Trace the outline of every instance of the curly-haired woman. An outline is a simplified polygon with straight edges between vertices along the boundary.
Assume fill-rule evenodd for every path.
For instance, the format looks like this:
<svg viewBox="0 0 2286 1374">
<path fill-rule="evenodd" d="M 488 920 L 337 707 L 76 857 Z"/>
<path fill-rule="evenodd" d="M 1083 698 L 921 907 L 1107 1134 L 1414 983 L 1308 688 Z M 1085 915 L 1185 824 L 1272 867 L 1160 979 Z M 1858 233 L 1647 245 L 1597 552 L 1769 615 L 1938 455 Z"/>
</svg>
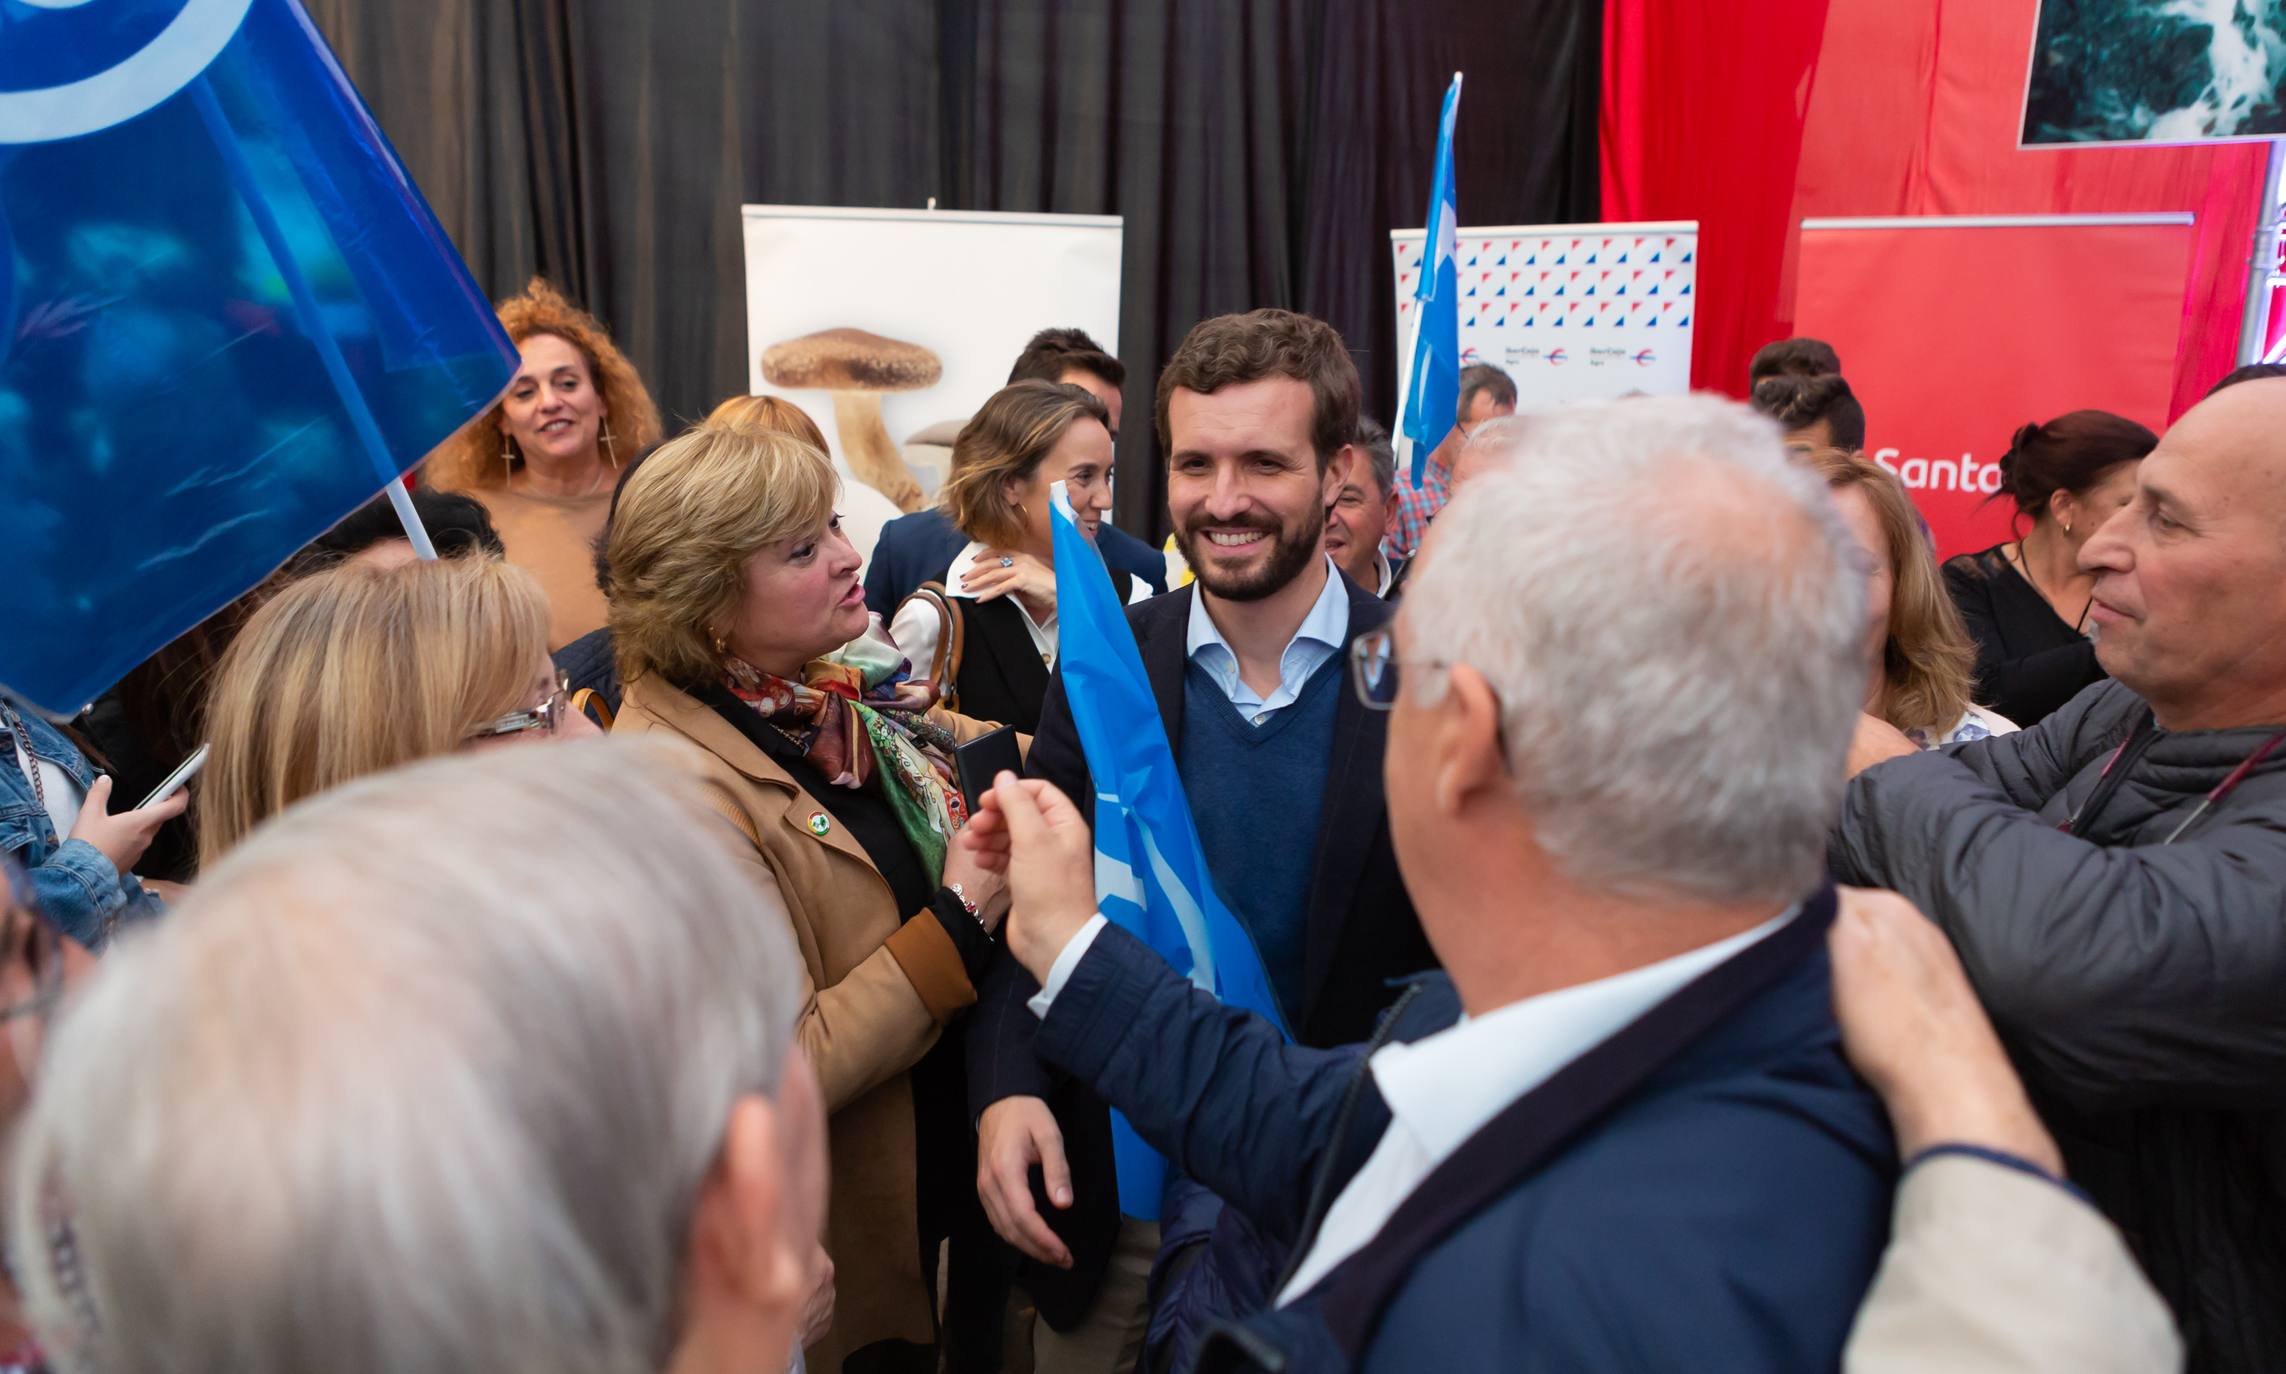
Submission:
<svg viewBox="0 0 2286 1374">
<path fill-rule="evenodd" d="M 523 360 L 503 400 L 463 429 L 427 459 L 427 479 L 441 489 L 468 493 L 484 503 L 507 549 L 507 560 L 524 567 L 541 582 L 550 602 L 549 648 L 557 649 L 604 625 L 608 610 L 594 576 L 593 550 L 608 512 L 618 465 L 661 439 L 658 411 L 638 374 L 594 317 L 575 306 L 544 280 L 534 279 L 523 293 L 499 304 L 499 317 Z"/>
</svg>

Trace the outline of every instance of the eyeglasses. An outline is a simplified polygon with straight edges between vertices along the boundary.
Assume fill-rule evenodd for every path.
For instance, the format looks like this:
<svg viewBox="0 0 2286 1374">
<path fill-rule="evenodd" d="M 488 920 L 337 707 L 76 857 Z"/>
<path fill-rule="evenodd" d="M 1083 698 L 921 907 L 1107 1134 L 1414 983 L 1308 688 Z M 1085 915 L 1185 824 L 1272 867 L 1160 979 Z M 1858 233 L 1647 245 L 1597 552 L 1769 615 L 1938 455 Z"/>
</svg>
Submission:
<svg viewBox="0 0 2286 1374">
<path fill-rule="evenodd" d="M 1359 635 L 1350 645 L 1349 662 L 1351 682 L 1360 702 L 1370 710 L 1391 711 L 1398 700 L 1402 683 L 1401 660 L 1397 655 L 1393 632 L 1386 628 Z M 1417 668 L 1442 669 L 1450 665 L 1443 660 L 1417 659 L 1412 661 Z"/>
<path fill-rule="evenodd" d="M 555 676 L 555 688 L 544 702 L 533 708 L 501 716 L 475 731 L 469 738 L 476 740 L 510 736 L 541 729 L 551 734 L 558 733 L 567 710 L 570 693 L 568 677 L 559 670 Z"/>
<path fill-rule="evenodd" d="M 64 962 L 61 933 L 37 913 L 37 898 L 20 867 L 6 862 L 6 907 L 0 914 L 0 1023 L 33 1016 L 44 1020 L 60 1000 L 64 987 Z"/>
</svg>

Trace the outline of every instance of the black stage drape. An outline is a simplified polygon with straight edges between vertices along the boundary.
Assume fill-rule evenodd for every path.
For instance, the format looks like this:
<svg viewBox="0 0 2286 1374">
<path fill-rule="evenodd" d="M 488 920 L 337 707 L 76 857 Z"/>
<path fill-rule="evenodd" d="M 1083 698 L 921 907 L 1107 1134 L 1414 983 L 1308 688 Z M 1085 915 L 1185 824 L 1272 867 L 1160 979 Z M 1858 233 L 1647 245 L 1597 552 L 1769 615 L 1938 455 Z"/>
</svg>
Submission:
<svg viewBox="0 0 2286 1374">
<path fill-rule="evenodd" d="M 648 380 L 669 419 L 692 420 L 746 383 L 741 202 L 904 207 L 1123 215 L 1127 222 L 1120 354 L 1130 367 L 1117 516 L 1130 530 L 1163 530 L 1163 481 L 1151 419 L 1154 372 L 1193 322 L 1223 311 L 1278 304 L 1326 317 L 1349 339 L 1365 378 L 1368 411 L 1388 421 L 1397 404 L 1388 230 L 1419 224 L 1428 194 L 1438 102 L 1453 70 L 1468 72 L 1456 141 L 1461 220 L 1471 224 L 1570 222 L 1596 218 L 1601 0 L 837 0 L 428 0 L 419 6 L 304 0 L 486 289 L 498 297 L 543 272 L 601 316 Z"/>
</svg>

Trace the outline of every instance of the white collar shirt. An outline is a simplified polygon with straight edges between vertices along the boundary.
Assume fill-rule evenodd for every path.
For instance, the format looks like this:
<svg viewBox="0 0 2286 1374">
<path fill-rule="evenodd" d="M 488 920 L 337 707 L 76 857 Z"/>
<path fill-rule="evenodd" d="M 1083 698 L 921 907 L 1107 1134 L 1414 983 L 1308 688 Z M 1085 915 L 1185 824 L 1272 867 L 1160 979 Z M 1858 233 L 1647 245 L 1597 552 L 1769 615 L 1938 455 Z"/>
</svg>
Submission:
<svg viewBox="0 0 2286 1374">
<path fill-rule="evenodd" d="M 1375 1052 L 1367 1067 L 1393 1118 L 1372 1154 L 1332 1203 L 1306 1256 L 1276 1300 L 1280 1307 L 1309 1290 L 1343 1261 L 1367 1245 L 1431 1172 L 1502 1110 L 1714 967 L 1783 927 L 1799 909 L 1792 908 L 1750 930 L 1657 963 L 1524 999 L 1409 1043 L 1392 1043 Z"/>
<path fill-rule="evenodd" d="M 1395 582 L 1395 567 L 1385 552 L 1377 548 L 1375 554 L 1375 575 L 1376 581 L 1375 596 L 1386 599 Z"/>
<path fill-rule="evenodd" d="M 1242 680 L 1237 657 L 1204 605 L 1204 590 L 1194 584 L 1186 638 L 1186 657 L 1205 671 L 1230 703 L 1253 724 L 1260 725 L 1276 712 L 1297 700 L 1315 672 L 1340 653 L 1347 638 L 1349 615 L 1347 587 L 1330 557 L 1326 558 L 1327 583 L 1280 657 L 1281 682 L 1266 698 Z"/>
</svg>

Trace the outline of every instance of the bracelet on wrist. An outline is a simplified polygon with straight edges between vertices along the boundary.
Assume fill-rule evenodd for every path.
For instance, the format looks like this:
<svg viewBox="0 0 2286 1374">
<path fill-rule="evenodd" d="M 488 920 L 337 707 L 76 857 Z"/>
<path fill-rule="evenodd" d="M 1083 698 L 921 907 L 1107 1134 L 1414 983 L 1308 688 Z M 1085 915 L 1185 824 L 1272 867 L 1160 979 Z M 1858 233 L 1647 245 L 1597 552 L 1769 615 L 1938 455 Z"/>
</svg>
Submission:
<svg viewBox="0 0 2286 1374">
<path fill-rule="evenodd" d="M 980 928 L 986 928 L 979 905 L 967 896 L 961 883 L 956 881 L 946 884 L 943 890 L 949 894 L 971 919 L 976 921 Z"/>
</svg>

